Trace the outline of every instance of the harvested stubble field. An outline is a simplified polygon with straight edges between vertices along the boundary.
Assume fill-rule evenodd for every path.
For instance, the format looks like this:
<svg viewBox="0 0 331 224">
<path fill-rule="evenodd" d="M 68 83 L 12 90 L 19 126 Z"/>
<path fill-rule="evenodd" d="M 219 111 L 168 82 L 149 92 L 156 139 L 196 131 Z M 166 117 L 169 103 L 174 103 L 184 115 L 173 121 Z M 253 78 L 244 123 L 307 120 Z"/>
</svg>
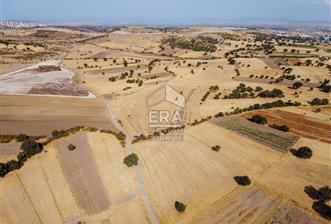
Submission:
<svg viewBox="0 0 331 224">
<path fill-rule="evenodd" d="M 85 126 L 109 129 L 113 128 L 109 122 L 109 115 L 105 106 L 101 100 L 97 99 L 62 97 L 40 96 L 29 96 L 1 95 L 1 105 L 2 109 L 0 113 L 0 118 L 2 127 L 1 134 L 16 134 L 23 133 L 31 135 L 49 135 L 54 130 L 66 129 L 78 126 Z"/>
<path fill-rule="evenodd" d="M 52 131 L 82 126 L 94 127 L 126 133 L 125 144 L 113 135 L 83 128 L 74 133 L 54 139 L 44 146 L 44 151 L 28 159 L 21 168 L 10 172 L 0 180 L 1 223 L 124 223 L 230 223 L 285 223 L 289 220 L 295 223 L 306 222 L 321 224 L 326 223 L 313 207 L 313 201 L 305 192 L 305 187 L 311 185 L 317 188 L 330 184 L 330 106 L 306 106 L 313 98 L 328 98 L 328 94 L 314 88 L 330 76 L 330 55 L 324 50 L 331 48 L 329 43 L 314 41 L 319 57 L 298 59 L 272 58 L 261 47 L 269 38 L 274 39 L 273 33 L 279 31 L 203 27 L 167 29 L 132 27 L 116 27 L 94 32 L 76 31 L 72 28 L 23 29 L 5 29 L 1 40 L 14 39 L 8 46 L 0 45 L 8 54 L 3 55 L 2 71 L 13 71 L 44 60 L 41 56 L 30 60 L 29 55 L 50 52 L 56 54 L 62 67 L 72 71 L 63 76 L 85 88 L 90 92 L 90 96 L 67 96 L 56 89 L 52 97 L 41 91 L 39 96 L 30 96 L 31 85 L 23 86 L 20 72 L 15 81 L 30 95 L 1 95 L 1 134 L 50 135 Z M 170 133 L 162 136 L 164 141 L 147 138 L 131 144 L 131 140 L 142 134 L 149 135 L 147 98 L 166 83 L 186 97 L 185 128 L 180 130 L 183 135 L 183 141 L 174 141 Z M 216 52 L 194 51 L 191 46 L 171 47 L 163 43 L 164 38 L 174 36 L 189 40 L 201 35 L 217 39 Z M 279 98 L 264 98 L 260 97 L 233 99 L 223 99 L 242 83 L 256 94 L 255 87 L 261 87 L 265 90 L 280 89 L 285 97 Z M 235 116 L 228 114 L 238 108 L 247 108 L 252 105 L 269 103 L 277 100 L 299 102 L 303 105 L 276 109 L 254 111 Z M 271 76 L 274 80 L 284 74 L 288 68 L 297 80 L 310 78 L 298 91 L 287 87 L 294 81 L 288 81 L 282 84 L 270 84 Z M 1 144 L 1 163 L 16 158 L 22 144 L 13 140 L 8 143 Z M 314 155 L 309 159 L 300 159 L 291 154 L 288 149 L 296 149 L 305 145 L 312 149 Z M 244 119 L 254 114 L 260 114 L 268 118 L 268 125 L 258 125 Z M 139 157 L 137 167 L 127 167 L 122 161 L 132 151 Z M 251 186 L 239 186 L 233 177 L 247 175 L 251 181 Z M 173 112 L 177 106 L 168 102 L 162 102 L 153 108 Z M 267 127 L 273 123 L 290 126 L 290 132 L 286 133 Z M 44 47 L 31 47 L 31 51 L 22 52 L 23 43 L 33 41 Z M 54 81 L 54 72 L 44 72 L 40 78 L 42 82 Z M 177 212 L 174 206 L 176 200 L 187 205 L 184 213 Z M 275 40 L 269 43 L 281 54 L 283 47 Z M 284 36 L 286 44 L 297 45 L 293 39 Z M 219 112 L 224 112 L 225 117 L 212 119 Z M 300 32 L 286 31 L 288 35 L 299 36 Z M 259 32 L 266 36 L 266 40 L 257 38 Z M 310 66 L 298 62 L 304 63 L 309 59 L 313 60 Z M 154 98 L 159 101 L 162 96 L 155 94 Z M 213 151 L 213 146 L 219 146 L 219 151 Z M 155 214 L 155 220 L 150 214 L 152 209 Z M 69 144 L 76 147 L 72 150 L 68 149 Z M 14 89 L 8 88 L 9 93 L 15 93 Z M 204 121 L 193 125 L 194 120 Z M 35 85 L 39 80 L 29 80 Z M 1 80 L 13 78 L 4 76 Z M 300 54 L 304 54 L 300 46 Z"/>
</svg>

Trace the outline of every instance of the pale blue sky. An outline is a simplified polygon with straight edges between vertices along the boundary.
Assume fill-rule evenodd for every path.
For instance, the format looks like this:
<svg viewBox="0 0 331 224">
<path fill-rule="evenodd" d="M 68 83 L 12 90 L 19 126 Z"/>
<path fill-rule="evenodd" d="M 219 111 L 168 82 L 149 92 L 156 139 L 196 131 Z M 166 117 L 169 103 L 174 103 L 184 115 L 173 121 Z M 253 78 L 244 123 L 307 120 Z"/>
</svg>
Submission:
<svg viewBox="0 0 331 224">
<path fill-rule="evenodd" d="M 8 19 L 56 22 L 95 23 L 117 23 L 144 22 L 167 22 L 177 24 L 185 23 L 214 22 L 230 21 L 235 20 L 245 21 L 254 20 L 309 22 L 330 22 L 331 18 L 330 14 L 331 0 L 200 0 L 117 0 L 52 0 L 0 0 L 2 3 L 2 19 L 9 20 Z"/>
</svg>

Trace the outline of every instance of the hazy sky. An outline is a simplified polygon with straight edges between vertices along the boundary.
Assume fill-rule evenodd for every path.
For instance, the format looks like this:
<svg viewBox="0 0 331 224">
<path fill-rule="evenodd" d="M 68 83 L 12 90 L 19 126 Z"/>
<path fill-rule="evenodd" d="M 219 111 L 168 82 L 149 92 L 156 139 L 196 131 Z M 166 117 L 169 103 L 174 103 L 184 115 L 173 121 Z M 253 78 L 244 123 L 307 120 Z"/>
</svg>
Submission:
<svg viewBox="0 0 331 224">
<path fill-rule="evenodd" d="M 178 24 L 192 22 L 192 23 L 205 22 L 209 21 L 214 22 L 237 20 L 245 21 L 252 20 L 285 21 L 308 22 L 315 22 L 320 21 L 327 22 L 331 21 L 330 9 L 331 5 L 331 0 L 200 0 L 111 0 L 6 0 L 1 0 L 1 5 L 2 19 L 7 20 L 11 19 L 20 20 L 25 20 L 57 22 L 94 23 L 128 23 L 137 21 L 144 22 L 168 22 Z"/>
</svg>

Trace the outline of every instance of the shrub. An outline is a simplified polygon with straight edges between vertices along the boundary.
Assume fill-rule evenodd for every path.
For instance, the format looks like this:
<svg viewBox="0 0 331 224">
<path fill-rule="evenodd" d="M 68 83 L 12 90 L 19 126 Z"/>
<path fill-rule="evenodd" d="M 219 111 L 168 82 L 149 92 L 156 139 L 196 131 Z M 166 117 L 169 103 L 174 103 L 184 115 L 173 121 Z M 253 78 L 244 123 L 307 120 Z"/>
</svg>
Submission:
<svg viewBox="0 0 331 224">
<path fill-rule="evenodd" d="M 21 167 L 21 163 L 15 160 L 11 160 L 6 163 L 0 163 L 0 176 L 3 177 L 8 173 L 11 171 L 16 170 L 14 169 L 19 169 Z"/>
<path fill-rule="evenodd" d="M 272 91 L 266 90 L 263 91 L 258 94 L 259 97 L 266 98 L 270 98 L 283 97 L 284 95 L 283 96 L 283 91 L 279 89 L 274 88 Z"/>
<path fill-rule="evenodd" d="M 138 165 L 138 160 L 139 160 L 138 156 L 134 153 L 133 153 L 129 155 L 124 158 L 123 163 L 125 164 L 129 167 L 135 166 Z"/>
<path fill-rule="evenodd" d="M 27 139 L 22 143 L 21 148 L 23 151 L 23 159 L 29 158 L 33 155 L 39 153 L 43 150 L 43 148 L 42 144 L 38 143 L 35 141 L 31 139 Z"/>
<path fill-rule="evenodd" d="M 67 147 L 69 151 L 72 151 L 77 147 L 72 144 L 69 144 Z"/>
<path fill-rule="evenodd" d="M 323 99 L 315 98 L 310 102 L 309 102 L 312 106 L 317 105 L 325 105 L 329 104 L 329 100 L 326 98 Z"/>
<path fill-rule="evenodd" d="M 312 150 L 308 147 L 306 146 L 302 146 L 304 147 L 301 147 L 297 150 L 294 152 L 295 153 L 293 154 L 299 158 L 301 158 L 306 159 L 311 158 L 312 154 L 313 154 Z"/>
<path fill-rule="evenodd" d="M 175 209 L 179 212 L 184 212 L 186 208 L 186 205 L 178 201 L 175 201 Z"/>
<path fill-rule="evenodd" d="M 215 118 L 219 117 L 223 117 L 224 115 L 224 113 L 222 112 L 220 112 L 215 115 L 214 116 Z"/>
<path fill-rule="evenodd" d="M 264 117 L 259 115 L 255 115 L 250 118 L 248 120 L 255 123 L 260 124 L 265 124 L 267 123 L 267 119 Z"/>
<path fill-rule="evenodd" d="M 0 163 L 0 176 L 3 177 L 9 172 L 8 165 L 5 163 Z"/>
<path fill-rule="evenodd" d="M 288 132 L 289 131 L 289 127 L 285 125 L 280 125 L 274 124 L 269 127 L 271 127 L 278 130 L 285 132 Z"/>
<path fill-rule="evenodd" d="M 296 82 L 294 83 L 293 83 L 292 87 L 293 89 L 297 89 L 301 87 L 302 86 L 304 85 L 300 82 Z"/>
<path fill-rule="evenodd" d="M 326 202 L 331 200 L 331 188 L 329 186 L 326 186 L 319 188 L 318 192 L 319 194 L 319 200 L 323 202 Z"/>
<path fill-rule="evenodd" d="M 238 184 L 242 186 L 246 186 L 251 184 L 251 181 L 249 177 L 247 176 L 235 176 L 234 179 Z"/>
<path fill-rule="evenodd" d="M 220 150 L 220 146 L 219 145 L 215 145 L 211 147 L 212 150 L 218 152 Z"/>
<path fill-rule="evenodd" d="M 328 205 L 324 203 L 319 201 L 315 201 L 312 206 L 314 210 L 318 213 L 324 218 L 328 220 L 331 220 L 331 206 Z"/>
<path fill-rule="evenodd" d="M 320 89 L 322 92 L 329 93 L 331 92 L 331 86 L 329 85 L 322 85 L 324 86 L 320 87 Z"/>
<path fill-rule="evenodd" d="M 51 133 L 53 137 L 59 137 L 57 138 L 62 137 L 69 135 L 67 134 L 69 133 L 67 133 L 63 130 L 57 131 L 59 130 L 55 130 Z"/>
<path fill-rule="evenodd" d="M 15 160 L 11 160 L 6 163 L 8 167 L 9 172 L 13 170 L 18 169 L 21 167 L 21 163 L 20 165 L 19 161 Z"/>
<path fill-rule="evenodd" d="M 20 134 L 16 136 L 16 140 L 19 142 L 22 142 L 30 138 L 28 135 L 24 134 Z"/>
</svg>

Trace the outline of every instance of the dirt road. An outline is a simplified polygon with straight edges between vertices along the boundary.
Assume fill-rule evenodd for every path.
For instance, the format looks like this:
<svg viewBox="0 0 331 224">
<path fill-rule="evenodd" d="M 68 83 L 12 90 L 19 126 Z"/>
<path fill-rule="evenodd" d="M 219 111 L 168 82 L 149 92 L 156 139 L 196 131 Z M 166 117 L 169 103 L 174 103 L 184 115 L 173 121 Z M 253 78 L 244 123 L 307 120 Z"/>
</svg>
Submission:
<svg viewBox="0 0 331 224">
<path fill-rule="evenodd" d="M 159 223 L 156 215 L 151 204 L 150 200 L 146 191 L 144 182 L 141 174 L 141 170 L 139 166 L 135 166 L 135 170 L 136 176 L 139 186 L 143 200 L 146 211 L 152 224 L 156 224 Z M 107 109 L 109 113 L 110 120 L 111 122 L 117 130 L 122 132 L 126 135 L 125 144 L 125 150 L 127 155 L 133 153 L 132 144 L 132 138 L 127 133 L 121 125 L 116 118 L 115 114 L 112 109 L 110 100 L 105 99 L 104 97 L 99 95 L 98 97 L 103 100 L 106 105 Z"/>
</svg>

